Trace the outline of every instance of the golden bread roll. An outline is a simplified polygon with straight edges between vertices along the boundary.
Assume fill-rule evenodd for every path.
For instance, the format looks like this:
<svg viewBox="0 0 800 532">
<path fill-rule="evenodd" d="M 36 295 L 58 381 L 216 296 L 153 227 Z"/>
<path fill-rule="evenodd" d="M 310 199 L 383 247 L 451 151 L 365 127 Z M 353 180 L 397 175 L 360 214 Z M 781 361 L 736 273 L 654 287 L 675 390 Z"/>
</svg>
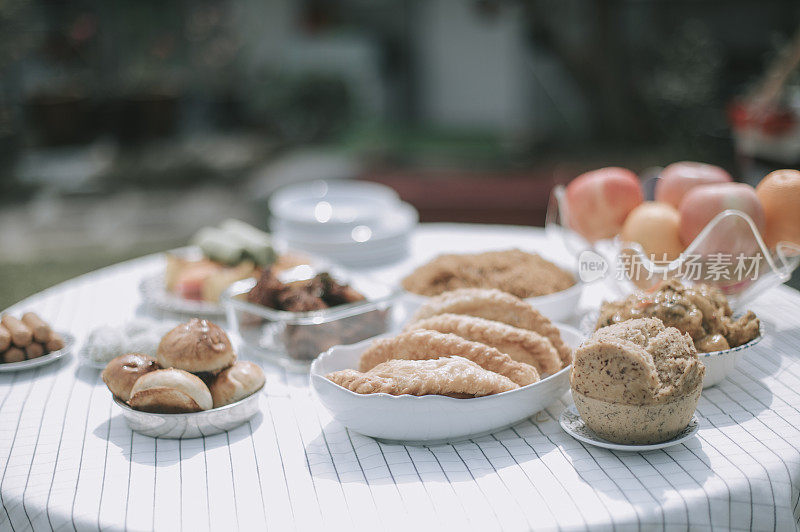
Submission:
<svg viewBox="0 0 800 532">
<path fill-rule="evenodd" d="M 102 379 L 114 396 L 126 402 L 130 399 L 132 389 L 135 383 L 142 375 L 158 370 L 159 367 L 155 359 L 146 355 L 137 353 L 131 353 L 118 356 L 110 361 L 106 366 L 101 375 Z"/>
<path fill-rule="evenodd" d="M 202 380 L 196 376 L 183 370 L 172 368 L 153 371 L 142 376 L 137 380 L 132 389 L 129 404 L 132 408 L 143 411 L 157 413 L 190 413 L 211 409 L 213 405 L 212 397 L 208 388 Z"/>
<path fill-rule="evenodd" d="M 227 405 L 241 400 L 251 395 L 261 388 L 265 382 L 265 377 L 261 368 L 255 363 L 240 361 L 219 373 L 210 386 L 210 390 L 213 400 L 214 408 Z"/>
<path fill-rule="evenodd" d="M 195 318 L 186 323 L 179 325 L 167 333 L 162 339 L 157 350 L 157 361 L 162 367 L 180 369 L 193 373 L 199 373 L 203 372 L 216 373 L 232 365 L 236 360 L 229 338 L 221 328 L 207 320 Z"/>
</svg>

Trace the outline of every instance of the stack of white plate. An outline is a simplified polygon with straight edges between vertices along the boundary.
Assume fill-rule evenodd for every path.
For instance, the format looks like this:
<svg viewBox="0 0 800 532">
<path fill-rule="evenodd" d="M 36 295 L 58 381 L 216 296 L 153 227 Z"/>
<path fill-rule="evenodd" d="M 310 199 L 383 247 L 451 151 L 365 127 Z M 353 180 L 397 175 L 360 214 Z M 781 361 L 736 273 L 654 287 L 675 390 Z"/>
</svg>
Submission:
<svg viewBox="0 0 800 532">
<path fill-rule="evenodd" d="M 309 181 L 285 187 L 274 193 L 270 200 L 269 205 L 272 216 L 271 227 L 274 236 L 286 243 L 289 248 L 307 251 L 345 265 L 358 266 L 382 264 L 401 259 L 407 254 L 409 238 L 418 221 L 418 213 L 412 206 L 401 201 L 394 189 L 375 183 L 350 180 Z"/>
</svg>

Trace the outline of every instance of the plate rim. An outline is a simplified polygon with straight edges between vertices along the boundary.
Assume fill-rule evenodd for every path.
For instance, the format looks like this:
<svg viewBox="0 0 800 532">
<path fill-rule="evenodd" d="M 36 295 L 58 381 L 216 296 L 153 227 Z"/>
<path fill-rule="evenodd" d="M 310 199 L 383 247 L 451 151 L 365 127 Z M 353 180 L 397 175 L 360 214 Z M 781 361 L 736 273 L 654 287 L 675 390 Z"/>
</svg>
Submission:
<svg viewBox="0 0 800 532">
<path fill-rule="evenodd" d="M 139 283 L 139 291 L 144 302 L 157 308 L 162 311 L 185 314 L 198 314 L 206 316 L 225 316 L 225 309 L 221 303 L 213 303 L 202 301 L 189 300 L 170 293 L 164 286 L 164 272 L 143 275 Z"/>
<path fill-rule="evenodd" d="M 653 444 L 620 444 L 608 441 L 597 436 L 597 440 L 591 439 L 577 433 L 567 426 L 565 415 L 570 412 L 576 415 L 583 421 L 574 404 L 566 407 L 559 416 L 559 424 L 564 431 L 573 438 L 579 441 L 590 445 L 611 450 L 627 452 L 640 452 L 663 449 L 669 447 L 680 444 L 693 437 L 699 431 L 700 421 L 695 412 L 688 424 L 694 426 L 684 435 L 667 441 Z"/>
<path fill-rule="evenodd" d="M 7 363 L 0 363 L 0 372 L 10 372 L 21 371 L 34 368 L 54 362 L 66 356 L 70 355 L 74 347 L 76 339 L 73 335 L 69 333 L 55 331 L 64 338 L 65 346 L 61 349 L 36 358 L 17 362 Z"/>
</svg>

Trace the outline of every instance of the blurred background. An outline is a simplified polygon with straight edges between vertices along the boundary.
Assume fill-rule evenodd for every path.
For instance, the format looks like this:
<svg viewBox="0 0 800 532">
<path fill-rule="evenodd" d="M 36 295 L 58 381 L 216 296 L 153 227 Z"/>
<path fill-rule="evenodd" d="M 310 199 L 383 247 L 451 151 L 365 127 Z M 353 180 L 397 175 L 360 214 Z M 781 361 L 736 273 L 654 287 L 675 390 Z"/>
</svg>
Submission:
<svg viewBox="0 0 800 532">
<path fill-rule="evenodd" d="M 0 1 L 0 308 L 62 280 L 131 257 L 183 244 L 199 228 L 232 216 L 267 227 L 266 197 L 281 185 L 309 179 L 351 177 L 388 183 L 419 210 L 421 220 L 543 225 L 550 188 L 592 168 L 616 164 L 646 175 L 673 161 L 688 159 L 721 165 L 742 181 L 755 182 L 770 170 L 800 165 L 800 32 L 800 4 L 795 0 L 530 0 L 396 0 L 59 1 L 5 0 Z M 761 97 L 771 98 L 770 112 L 751 117 L 744 102 Z"/>
</svg>

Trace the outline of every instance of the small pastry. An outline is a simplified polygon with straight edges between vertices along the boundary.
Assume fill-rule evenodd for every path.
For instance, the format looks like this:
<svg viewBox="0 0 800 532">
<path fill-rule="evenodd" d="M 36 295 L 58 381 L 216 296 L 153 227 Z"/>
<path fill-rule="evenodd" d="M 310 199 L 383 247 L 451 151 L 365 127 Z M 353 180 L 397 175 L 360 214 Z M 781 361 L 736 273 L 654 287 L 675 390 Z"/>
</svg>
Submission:
<svg viewBox="0 0 800 532">
<path fill-rule="evenodd" d="M 33 342 L 27 346 L 24 350 L 27 358 L 30 359 L 37 358 L 45 354 L 45 349 L 43 345 L 37 342 Z"/>
<path fill-rule="evenodd" d="M 157 361 L 163 367 L 180 369 L 193 373 L 199 373 L 203 372 L 216 373 L 230 366 L 237 360 L 228 337 L 222 329 L 208 320 L 194 318 L 188 322 L 177 326 L 166 334 L 162 339 L 157 350 Z"/>
<path fill-rule="evenodd" d="M 486 370 L 503 375 L 519 386 L 524 386 L 541 380 L 534 366 L 513 360 L 510 356 L 482 343 L 470 341 L 453 334 L 429 330 L 413 330 L 394 337 L 375 340 L 362 354 L 359 363 L 359 371 L 367 372 L 379 364 L 393 359 L 420 360 L 434 359 L 456 354 L 477 364 Z"/>
<path fill-rule="evenodd" d="M 533 331 L 515 327 L 496 321 L 464 315 L 452 314 L 441 314 L 407 325 L 406 330 L 426 329 L 446 333 L 451 333 L 468 340 L 485 344 L 509 355 L 513 360 L 534 366 L 540 374 L 554 374 L 562 368 L 562 363 L 557 352 L 549 339 Z"/>
<path fill-rule="evenodd" d="M 384 393 L 392 395 L 443 395 L 460 398 L 480 397 L 517 389 L 520 387 L 506 377 L 483 368 L 474 362 L 458 356 L 452 356 L 428 360 L 411 360 L 393 359 L 379 364 L 366 372 L 349 369 L 337 371 L 326 375 L 327 379 L 351 391 L 361 394 Z"/>
<path fill-rule="evenodd" d="M 109 362 L 101 374 L 102 379 L 114 396 L 123 401 L 127 402 L 130 398 L 132 389 L 135 383 L 141 376 L 159 369 L 157 362 L 151 357 L 137 353 L 128 353 L 130 354 L 120 355 Z"/>
<path fill-rule="evenodd" d="M 0 352 L 4 351 L 11 346 L 11 335 L 9 331 L 0 323 Z"/>
<path fill-rule="evenodd" d="M 214 408 L 227 405 L 241 400 L 251 395 L 261 388 L 265 382 L 265 377 L 261 367 L 251 362 L 240 361 L 219 373 L 210 385 L 210 391 L 212 396 Z"/>
<path fill-rule="evenodd" d="M 564 343 L 556 326 L 547 318 L 522 299 L 496 289 L 463 288 L 444 293 L 431 298 L 417 310 L 411 320 L 412 322 L 442 314 L 462 314 L 500 322 L 515 327 L 533 331 L 547 338 L 558 352 L 564 366 L 569 365 L 572 361 L 572 350 Z"/>
<path fill-rule="evenodd" d="M 24 349 L 15 346 L 13 346 L 8 349 L 2 354 L 3 362 L 10 363 L 24 361 L 26 358 Z"/>
<path fill-rule="evenodd" d="M 63 349 L 66 345 L 64 340 L 62 336 L 56 332 L 52 332 L 49 340 L 45 345 L 46 350 L 49 352 L 57 351 Z"/>
<path fill-rule="evenodd" d="M 146 412 L 167 414 L 176 413 L 189 413 L 212 409 L 213 403 L 209 389 L 201 379 L 190 373 L 179 369 L 171 368 L 153 371 L 141 376 L 134 384 L 128 403 L 132 408 Z"/>
<path fill-rule="evenodd" d="M 52 331 L 49 325 L 45 322 L 36 314 L 32 312 L 28 312 L 23 315 L 21 319 L 31 330 L 35 341 L 41 343 L 46 343 L 50 338 Z"/>
<path fill-rule="evenodd" d="M 30 344 L 33 340 L 33 333 L 29 327 L 22 321 L 10 315 L 7 314 L 2 316 L 1 323 L 10 332 L 12 343 L 18 347 L 23 348 Z"/>
</svg>

